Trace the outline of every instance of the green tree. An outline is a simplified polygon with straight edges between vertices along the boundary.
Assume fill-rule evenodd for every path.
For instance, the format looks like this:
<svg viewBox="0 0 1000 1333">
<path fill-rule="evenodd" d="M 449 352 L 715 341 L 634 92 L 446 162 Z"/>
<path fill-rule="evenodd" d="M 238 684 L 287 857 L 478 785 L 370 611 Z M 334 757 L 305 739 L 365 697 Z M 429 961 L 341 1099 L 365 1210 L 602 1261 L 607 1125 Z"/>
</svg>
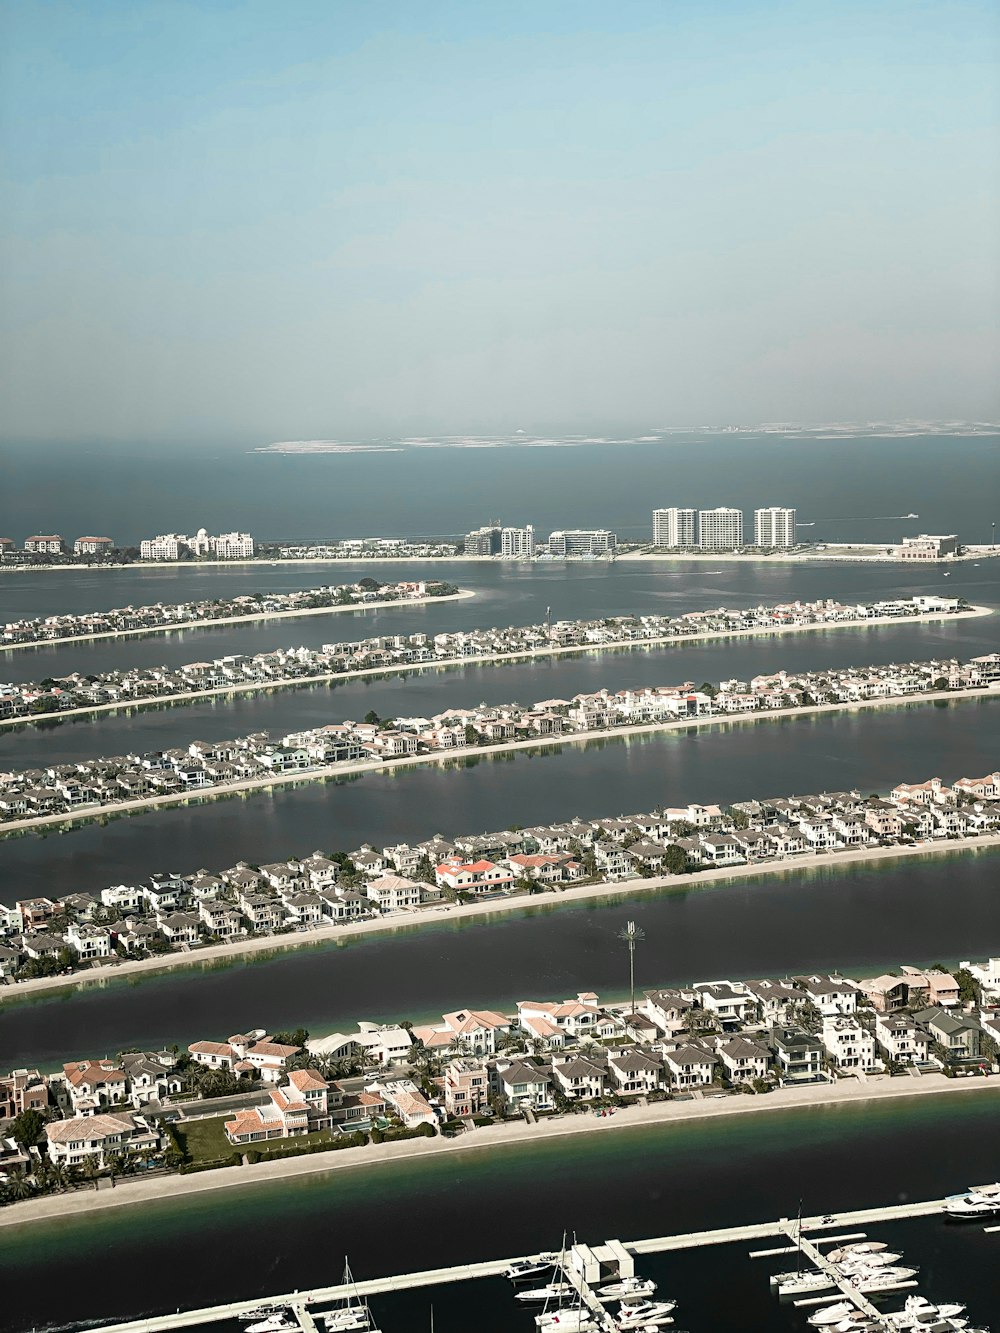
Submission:
<svg viewBox="0 0 1000 1333">
<path fill-rule="evenodd" d="M 34 1109 L 29 1109 L 22 1112 L 13 1119 L 11 1126 L 11 1135 L 22 1148 L 26 1150 L 36 1146 L 42 1139 L 44 1134 L 45 1118 L 40 1112 Z"/>
<path fill-rule="evenodd" d="M 684 874 L 687 870 L 687 855 L 683 848 L 676 844 L 669 844 L 666 849 L 663 860 L 663 866 L 668 873 L 674 875 Z"/>
</svg>

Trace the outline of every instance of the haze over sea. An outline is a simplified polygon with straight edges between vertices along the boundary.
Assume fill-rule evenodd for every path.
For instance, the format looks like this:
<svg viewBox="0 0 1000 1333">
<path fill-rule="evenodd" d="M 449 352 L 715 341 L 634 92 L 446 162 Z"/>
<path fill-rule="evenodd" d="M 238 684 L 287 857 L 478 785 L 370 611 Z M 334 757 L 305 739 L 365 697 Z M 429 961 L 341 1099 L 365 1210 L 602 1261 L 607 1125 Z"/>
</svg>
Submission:
<svg viewBox="0 0 1000 1333">
<path fill-rule="evenodd" d="M 988 542 L 1000 492 L 1000 436 L 924 435 L 822 439 L 804 435 L 656 433 L 647 436 L 617 443 L 575 443 L 573 447 L 504 446 L 431 448 L 408 445 L 373 452 L 297 455 L 252 452 L 267 440 L 217 445 L 14 445 L 0 455 L 0 534 L 22 538 L 37 532 L 108 535 L 125 545 L 162 531 L 251 530 L 259 539 L 334 538 L 460 534 L 496 516 L 511 524 L 533 523 L 541 536 L 559 527 L 609 526 L 624 540 L 649 540 L 653 507 L 733 505 L 747 511 L 771 503 L 795 507 L 801 522 L 816 522 L 800 535 L 815 541 L 889 540 L 914 531 L 957 532 L 967 542 Z M 903 524 L 898 515 L 919 514 L 919 520 Z"/>
</svg>

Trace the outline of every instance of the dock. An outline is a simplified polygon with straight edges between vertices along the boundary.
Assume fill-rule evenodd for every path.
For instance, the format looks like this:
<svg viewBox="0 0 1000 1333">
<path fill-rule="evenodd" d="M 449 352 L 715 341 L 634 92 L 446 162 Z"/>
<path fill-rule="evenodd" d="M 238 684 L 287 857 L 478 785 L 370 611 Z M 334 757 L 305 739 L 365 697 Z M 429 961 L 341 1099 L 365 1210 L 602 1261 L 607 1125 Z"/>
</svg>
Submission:
<svg viewBox="0 0 1000 1333">
<path fill-rule="evenodd" d="M 589 1290 L 602 1265 L 613 1264 L 622 1276 L 630 1276 L 635 1256 L 720 1245 L 778 1239 L 787 1250 L 790 1237 L 801 1234 L 803 1248 L 819 1267 L 827 1261 L 806 1233 L 834 1232 L 824 1238 L 827 1243 L 844 1240 L 843 1233 L 868 1224 L 943 1214 L 944 1199 L 937 1199 L 802 1218 L 801 1224 L 790 1218 L 692 1233 L 627 1241 L 612 1240 L 594 1248 L 578 1244 L 568 1256 L 565 1267 L 569 1279 L 595 1314 L 598 1303 Z M 343 1283 L 225 1304 L 98 1326 L 99 1333 L 169 1333 L 242 1318 L 264 1305 L 287 1308 L 305 1333 L 315 1333 L 316 1325 L 310 1307 L 324 1307 L 351 1298 L 365 1298 L 397 1291 L 502 1276 L 509 1266 L 525 1256 L 498 1259 Z"/>
</svg>

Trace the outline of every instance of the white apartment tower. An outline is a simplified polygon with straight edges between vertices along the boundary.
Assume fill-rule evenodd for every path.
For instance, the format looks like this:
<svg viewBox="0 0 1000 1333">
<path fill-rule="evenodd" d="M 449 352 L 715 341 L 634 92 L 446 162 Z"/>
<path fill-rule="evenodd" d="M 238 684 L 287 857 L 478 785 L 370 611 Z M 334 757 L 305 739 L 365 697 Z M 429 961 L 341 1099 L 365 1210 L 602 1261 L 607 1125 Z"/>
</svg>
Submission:
<svg viewBox="0 0 1000 1333">
<path fill-rule="evenodd" d="M 523 528 L 504 527 L 501 531 L 501 556 L 510 558 L 531 559 L 535 554 L 535 538 L 533 526 L 529 524 Z"/>
<path fill-rule="evenodd" d="M 755 510 L 754 542 L 756 546 L 773 548 L 794 546 L 796 542 L 796 510 L 788 508 L 770 507 Z"/>
<path fill-rule="evenodd" d="M 696 545 L 696 511 L 691 508 L 672 507 L 653 510 L 653 544 L 657 547 L 692 547 Z"/>
<path fill-rule="evenodd" d="M 730 550 L 743 546 L 743 517 L 741 511 L 733 508 L 719 507 L 715 509 L 699 511 L 699 545 L 703 548 L 725 550 Z"/>
</svg>

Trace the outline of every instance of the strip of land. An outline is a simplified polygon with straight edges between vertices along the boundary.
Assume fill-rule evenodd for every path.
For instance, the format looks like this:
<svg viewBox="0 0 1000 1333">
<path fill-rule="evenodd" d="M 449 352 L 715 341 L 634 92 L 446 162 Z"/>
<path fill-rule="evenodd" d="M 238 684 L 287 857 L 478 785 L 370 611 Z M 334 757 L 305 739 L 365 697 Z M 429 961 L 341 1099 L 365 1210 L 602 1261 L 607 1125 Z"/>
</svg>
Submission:
<svg viewBox="0 0 1000 1333">
<path fill-rule="evenodd" d="M 907 846 L 865 847 L 837 852 L 814 853 L 732 868 L 693 871 L 684 874 L 560 886 L 558 890 L 462 903 L 455 902 L 371 919 L 317 927 L 301 933 L 251 938 L 138 960 L 111 962 L 69 975 L 45 977 L 0 986 L 0 1002 L 115 980 L 233 961 L 362 936 L 401 932 L 461 920 L 476 920 L 535 907 L 570 906 L 597 900 L 622 898 L 666 890 L 709 887 L 859 864 L 949 853 L 962 854 L 1000 846 L 1000 833 L 981 835 L 960 840 L 940 839 Z"/>
<path fill-rule="evenodd" d="M 806 705 L 739 713 L 723 713 L 603 729 L 546 735 L 496 744 L 452 747 L 438 752 L 371 760 L 349 761 L 286 774 L 273 774 L 189 792 L 150 796 L 67 812 L 53 813 L 8 821 L 0 825 L 0 837 L 44 827 L 63 826 L 67 828 L 112 817 L 224 798 L 243 793 L 332 780 L 375 771 L 390 772 L 400 768 L 446 764 L 514 752 L 543 750 L 554 746 L 577 745 L 636 736 L 725 725 L 736 725 L 826 714 L 849 714 L 887 707 L 919 706 L 934 702 L 999 699 L 1000 689 L 985 685 L 960 691 L 936 690 L 925 693 L 857 701 Z"/>
<path fill-rule="evenodd" d="M 39 639 L 23 642 L 0 644 L 0 649 L 9 652 L 25 649 L 51 648 L 69 644 L 106 639 L 137 637 L 287 618 L 300 618 L 349 612 L 361 612 L 473 598 L 478 594 L 471 590 L 460 590 L 455 593 L 436 596 L 409 597 L 369 602 L 358 602 L 324 607 L 271 611 L 263 610 L 249 614 L 206 618 L 152 626 Z"/>
<path fill-rule="evenodd" d="M 74 564 L 32 565 L 0 564 L 0 574 L 82 571 L 122 571 L 158 569 L 179 570 L 239 567 L 276 567 L 292 565 L 346 565 L 419 564 L 435 566 L 439 564 L 511 564 L 540 563 L 544 567 L 559 564 L 603 564 L 606 560 L 584 561 L 574 557 L 527 561 L 490 556 L 454 555 L 435 556 L 295 557 L 267 559 L 183 562 L 140 561 L 131 564 L 101 565 Z M 880 553 L 866 553 L 855 544 L 827 544 L 823 550 L 775 551 L 769 554 L 704 551 L 677 552 L 639 551 L 617 551 L 613 561 L 641 561 L 665 563 L 704 562 L 783 564 L 856 562 L 900 565 L 911 569 L 916 562 L 883 552 L 883 544 L 872 543 Z M 922 563 L 924 569 L 947 569 L 955 565 L 1000 557 L 1000 547 L 984 546 L 939 561 Z M 885 542 L 886 548 L 895 542 Z"/>
<path fill-rule="evenodd" d="M 573 1135 L 595 1134 L 712 1119 L 838 1105 L 854 1105 L 954 1093 L 989 1095 L 1000 1091 L 1000 1079 L 978 1077 L 953 1079 L 938 1073 L 860 1082 L 850 1078 L 831 1084 L 789 1087 L 764 1095 L 670 1101 L 620 1109 L 612 1116 L 599 1117 L 583 1113 L 544 1118 L 532 1126 L 521 1120 L 480 1128 L 456 1138 L 419 1138 L 184 1175 L 159 1176 L 148 1180 L 124 1179 L 113 1189 L 84 1190 L 29 1200 L 0 1208 L 0 1227 L 47 1221 L 60 1217 L 79 1217 L 96 1211 L 232 1188 L 347 1169 L 368 1169 L 403 1160 L 446 1157 L 478 1150 L 532 1144 Z"/>
<path fill-rule="evenodd" d="M 955 621 L 992 615 L 993 608 L 977 604 L 959 615 L 951 611 L 788 626 L 767 626 L 656 637 L 634 641 L 533 648 L 528 650 L 463 657 L 443 657 L 434 661 L 285 678 L 256 682 L 249 681 L 204 689 L 118 701 L 8 719 L 0 725 L 0 731 L 8 727 L 87 716 L 190 703 L 292 687 L 302 688 L 369 677 L 388 677 L 435 669 L 524 662 L 541 658 L 676 645 L 750 637 L 773 636 L 846 629 L 858 630 L 941 621 Z M 327 614 L 329 610 L 365 610 L 402 604 L 391 602 L 360 606 L 276 613 L 283 616 Z M 472 597 L 475 593 L 464 591 L 447 597 L 408 599 L 403 605 Z M 171 628 L 205 627 L 228 623 L 222 619 Z M 74 639 L 56 639 L 32 646 L 50 646 L 78 641 Z M 240 617 L 236 620 L 257 619 L 264 617 Z M 108 634 L 84 637 L 115 637 Z"/>
</svg>

